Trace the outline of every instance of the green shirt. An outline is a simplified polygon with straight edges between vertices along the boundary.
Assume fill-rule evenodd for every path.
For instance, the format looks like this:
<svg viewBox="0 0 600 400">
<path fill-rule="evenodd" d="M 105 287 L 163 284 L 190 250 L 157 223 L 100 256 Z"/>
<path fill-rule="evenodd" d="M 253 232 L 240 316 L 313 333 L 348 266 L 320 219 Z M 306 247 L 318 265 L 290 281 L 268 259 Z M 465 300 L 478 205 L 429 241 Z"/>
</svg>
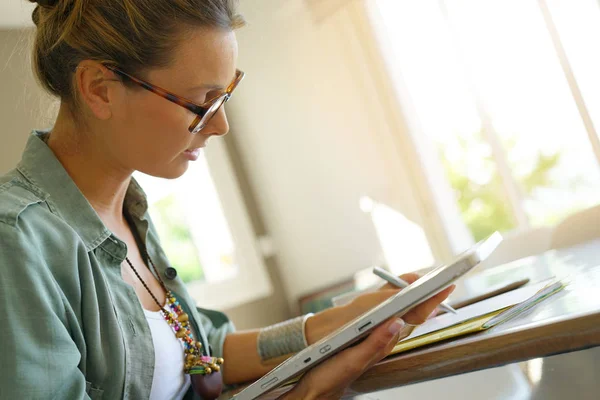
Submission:
<svg viewBox="0 0 600 400">
<path fill-rule="evenodd" d="M 143 310 L 134 289 L 122 280 L 121 265 L 127 253 L 126 244 L 109 231 L 44 141 L 44 133 L 36 132 L 29 139 L 21 161 L 16 169 L 0 178 L 0 316 L 0 399 L 148 399 L 153 381 L 154 353 L 152 338 Z M 147 211 L 147 202 L 143 191 L 132 178 L 125 200 L 125 208 L 131 216 L 137 232 L 168 288 L 174 292 L 190 316 L 196 339 L 200 336 L 205 348 L 209 344 L 214 356 L 221 356 L 225 335 L 233 331 L 232 323 L 221 313 L 196 308 L 182 281 L 178 278 L 167 280 L 165 270 L 170 267 Z M 191 388 L 186 398 L 194 397 Z"/>
</svg>

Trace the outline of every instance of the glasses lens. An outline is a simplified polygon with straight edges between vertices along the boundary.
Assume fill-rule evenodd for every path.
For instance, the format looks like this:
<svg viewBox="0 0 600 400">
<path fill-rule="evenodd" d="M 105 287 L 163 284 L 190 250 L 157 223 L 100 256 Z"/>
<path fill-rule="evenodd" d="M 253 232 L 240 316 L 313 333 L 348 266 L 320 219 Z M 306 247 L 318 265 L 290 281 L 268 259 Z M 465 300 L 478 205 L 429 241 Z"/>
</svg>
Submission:
<svg viewBox="0 0 600 400">
<path fill-rule="evenodd" d="M 205 127 L 206 125 L 224 103 L 227 95 L 222 95 L 213 102 L 210 107 L 206 113 L 202 118 L 196 117 L 194 121 L 197 124 L 192 128 L 191 133 L 195 134 Z"/>
</svg>

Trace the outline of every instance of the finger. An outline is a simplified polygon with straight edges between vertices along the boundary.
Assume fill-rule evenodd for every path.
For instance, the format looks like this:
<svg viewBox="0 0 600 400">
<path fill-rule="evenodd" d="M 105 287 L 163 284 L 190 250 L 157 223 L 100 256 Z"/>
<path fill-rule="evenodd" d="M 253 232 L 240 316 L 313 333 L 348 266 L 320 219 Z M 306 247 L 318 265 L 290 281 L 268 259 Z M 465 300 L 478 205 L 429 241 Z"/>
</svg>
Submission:
<svg viewBox="0 0 600 400">
<path fill-rule="evenodd" d="M 450 287 L 439 293 L 415 307 L 403 316 L 403 320 L 409 324 L 416 325 L 422 324 L 435 313 L 439 304 L 447 298 L 450 293 L 454 290 L 455 286 L 451 285 Z M 399 289 L 382 289 L 380 290 L 354 300 L 353 308 L 362 312 L 364 312 L 371 309 L 385 300 L 387 300 L 389 297 L 398 293 Z"/>
<path fill-rule="evenodd" d="M 373 354 L 372 359 L 367 368 L 367 369 L 374 365 L 389 355 L 393 350 L 398 343 L 406 338 L 411 335 L 415 328 L 415 326 L 405 324 L 405 325 L 394 337 L 383 350 L 377 353 Z"/>
<path fill-rule="evenodd" d="M 365 311 L 372 308 L 396 294 L 400 291 L 398 288 L 392 288 L 390 289 L 384 289 L 374 292 L 358 297 L 352 301 L 353 305 L 353 308 L 357 306 L 359 311 Z"/>
<path fill-rule="evenodd" d="M 300 394 L 298 398 L 340 398 L 345 389 L 363 373 L 368 368 L 391 351 L 402 331 L 406 327 L 401 319 L 392 318 L 373 330 L 365 340 L 353 347 L 348 348 L 332 357 L 308 372 L 301 380 L 294 390 Z M 312 397 L 306 394 L 312 392 Z"/>
<path fill-rule="evenodd" d="M 415 325 L 419 325 L 424 323 L 428 318 L 435 310 L 442 301 L 443 301 L 451 294 L 455 287 L 454 284 L 443 291 L 439 293 L 427 300 L 423 302 L 402 316 L 406 323 Z"/>
<path fill-rule="evenodd" d="M 339 365 L 345 372 L 346 377 L 352 380 L 357 378 L 379 357 L 387 350 L 389 346 L 393 346 L 398 341 L 397 337 L 400 331 L 406 326 L 402 319 L 392 318 L 373 330 L 366 339 L 357 345 L 346 350 L 339 354 Z"/>
<path fill-rule="evenodd" d="M 431 319 L 437 316 L 439 312 L 439 307 L 435 307 L 437 308 L 427 317 L 427 319 Z"/>
<path fill-rule="evenodd" d="M 408 273 L 400 276 L 400 278 L 410 284 L 411 284 L 416 281 L 421 277 L 419 274 L 415 273 Z"/>
<path fill-rule="evenodd" d="M 400 318 L 393 318 L 386 322 L 388 332 L 378 340 L 377 337 L 378 332 L 373 332 L 367 340 L 371 340 L 373 345 L 370 350 L 371 354 L 371 358 L 365 369 L 369 368 L 373 365 L 378 362 L 389 354 L 400 340 L 410 335 L 414 327 L 408 325 Z M 389 339 L 388 339 L 390 332 L 393 336 Z"/>
</svg>

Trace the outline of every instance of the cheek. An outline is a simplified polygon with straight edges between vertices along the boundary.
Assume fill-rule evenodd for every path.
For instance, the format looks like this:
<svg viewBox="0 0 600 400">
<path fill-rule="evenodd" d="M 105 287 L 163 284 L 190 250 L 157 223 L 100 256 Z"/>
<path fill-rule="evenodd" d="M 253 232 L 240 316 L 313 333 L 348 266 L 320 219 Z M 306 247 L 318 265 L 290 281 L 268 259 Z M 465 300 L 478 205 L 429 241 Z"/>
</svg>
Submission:
<svg viewBox="0 0 600 400">
<path fill-rule="evenodd" d="M 152 98 L 144 96 L 136 102 L 130 102 L 135 106 L 128 107 L 126 119 L 128 123 L 126 135 L 136 148 L 136 153 L 144 156 L 152 162 L 168 162 L 178 155 L 188 147 L 190 139 L 188 127 L 193 117 L 188 111 L 153 94 L 148 93 Z"/>
</svg>

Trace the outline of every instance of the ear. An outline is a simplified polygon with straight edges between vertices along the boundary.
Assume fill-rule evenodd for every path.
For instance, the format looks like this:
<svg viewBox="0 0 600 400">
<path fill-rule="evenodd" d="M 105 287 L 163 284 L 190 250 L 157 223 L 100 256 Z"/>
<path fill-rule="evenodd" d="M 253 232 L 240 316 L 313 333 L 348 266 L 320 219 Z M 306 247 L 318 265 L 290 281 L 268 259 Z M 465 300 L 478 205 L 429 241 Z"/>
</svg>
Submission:
<svg viewBox="0 0 600 400">
<path fill-rule="evenodd" d="M 75 74 L 75 80 L 77 92 L 79 96 L 79 100 L 88 107 L 92 114 L 97 118 L 103 120 L 111 119 L 112 114 L 112 108 L 114 105 L 114 82 L 117 81 L 114 77 L 112 72 L 100 63 L 96 61 L 88 60 L 82 60 L 76 69 Z"/>
</svg>

